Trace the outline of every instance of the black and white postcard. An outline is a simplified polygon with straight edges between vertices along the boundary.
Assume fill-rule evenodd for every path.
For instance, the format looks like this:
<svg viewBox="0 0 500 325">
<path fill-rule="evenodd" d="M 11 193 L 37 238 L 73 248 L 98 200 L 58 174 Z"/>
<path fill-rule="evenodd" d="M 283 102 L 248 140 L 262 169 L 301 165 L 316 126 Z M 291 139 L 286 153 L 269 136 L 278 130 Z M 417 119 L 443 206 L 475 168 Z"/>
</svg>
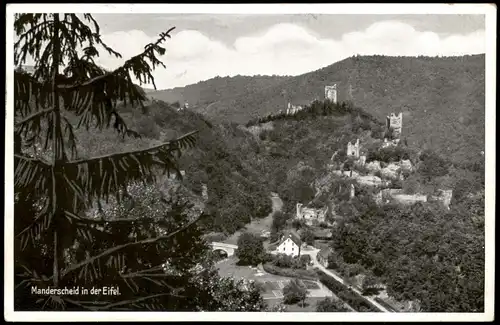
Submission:
<svg viewBox="0 0 500 325">
<path fill-rule="evenodd" d="M 493 320 L 494 292 L 496 33 L 496 6 L 490 4 L 52 4 L 7 4 L 6 33 L 5 271 L 4 316 L 7 320 L 102 321 L 239 321 L 475 321 Z"/>
</svg>

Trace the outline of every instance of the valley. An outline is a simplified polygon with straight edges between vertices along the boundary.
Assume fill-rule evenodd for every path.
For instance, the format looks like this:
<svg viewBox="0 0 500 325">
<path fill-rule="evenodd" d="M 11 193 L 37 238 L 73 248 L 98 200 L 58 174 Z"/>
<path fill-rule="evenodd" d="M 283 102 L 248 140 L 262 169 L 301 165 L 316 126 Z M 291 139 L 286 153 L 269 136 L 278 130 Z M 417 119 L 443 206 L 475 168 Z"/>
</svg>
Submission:
<svg viewBox="0 0 500 325">
<path fill-rule="evenodd" d="M 149 103 L 146 117 L 125 107 L 124 114 L 131 128 L 141 130 L 146 137 L 141 141 L 158 141 L 163 136 L 173 137 L 197 129 L 199 133 L 197 145 L 179 158 L 185 174 L 176 191 L 193 202 L 199 200 L 203 211 L 210 211 L 211 217 L 200 223 L 206 241 L 238 245 L 241 235 L 250 234 L 261 241 L 263 249 L 262 260 L 254 265 L 240 265 L 236 254 L 216 264 L 220 276 L 258 283 L 308 278 L 324 290 L 323 297 L 332 299 L 351 311 L 408 312 L 447 310 L 481 310 L 480 264 L 483 239 L 481 232 L 485 211 L 476 209 L 484 200 L 484 161 L 473 164 L 417 144 L 406 130 L 416 124 L 415 119 L 408 123 L 404 111 L 398 139 L 388 141 L 385 121 L 364 108 L 345 102 L 314 101 L 289 117 L 271 116 L 262 123 L 257 119 L 243 124 L 227 121 L 218 122 L 206 117 L 206 110 L 197 112 L 196 107 L 181 109 L 157 99 Z M 286 284 L 263 284 L 270 289 L 263 292 L 264 300 L 288 311 L 305 308 L 313 309 L 323 300 L 310 291 L 304 308 L 299 303 L 283 304 L 283 289 Z M 288 232 L 295 232 L 302 242 L 300 256 L 282 262 L 276 249 Z M 301 219 L 298 214 L 297 203 L 312 214 L 327 211 L 318 221 Z M 295 265 L 301 256 L 310 256 L 310 264 Z M 469 300 L 452 292 L 452 287 L 475 298 Z M 438 291 L 446 293 L 452 300 L 440 300 Z M 442 191 L 451 191 L 451 199 L 440 196 Z M 200 190 L 204 185 L 207 190 L 203 199 Z M 435 289 L 436 281 L 442 283 L 439 290 Z M 468 277 L 468 282 L 461 281 L 461 277 Z M 465 263 L 470 258 L 475 263 Z M 474 152 L 484 147 L 475 147 Z"/>
<path fill-rule="evenodd" d="M 484 166 L 481 162 L 481 146 L 467 149 L 476 153 L 473 161 L 464 162 L 460 156 L 446 155 L 445 150 L 438 154 L 428 146 L 422 146 L 408 135 L 407 128 L 412 128 L 418 122 L 414 119 L 407 123 L 407 114 L 403 111 L 399 142 L 383 141 L 386 136 L 384 121 L 371 113 L 369 109 L 339 110 L 338 106 L 313 102 L 291 118 L 269 117 L 262 123 L 254 119 L 253 125 L 238 126 L 247 146 L 238 148 L 237 155 L 245 155 L 247 165 L 260 172 L 269 190 L 277 193 L 283 202 L 282 217 L 255 218 L 240 230 L 228 234 L 226 241 L 236 245 L 242 233 L 254 233 L 259 237 L 263 230 L 269 231 L 274 247 L 263 239 L 263 248 L 271 253 L 287 231 L 294 231 L 304 240 L 313 233 L 312 250 L 301 255 L 311 255 L 311 270 L 268 266 L 279 262 L 272 258 L 264 264 L 263 272 L 278 268 L 280 276 L 294 274 L 298 277 L 307 274 L 318 279 L 313 270 L 317 268 L 335 279 L 341 286 L 347 283 L 353 288 L 353 293 L 342 293 L 344 299 L 367 299 L 374 308 L 384 312 L 400 311 L 467 310 L 479 310 L 481 295 L 480 268 L 484 211 L 473 207 L 481 204 L 484 191 Z M 319 210 L 327 206 L 326 225 L 305 224 L 296 217 L 296 203 Z M 454 297 L 450 306 L 435 295 L 435 281 L 442 281 L 441 290 Z M 333 253 L 329 258 L 330 270 L 318 261 L 318 251 L 329 248 Z M 450 291 L 457 286 L 477 298 L 466 302 Z M 459 250 L 480 264 L 465 266 Z M 471 281 L 468 285 L 459 279 L 468 273 Z M 347 143 L 358 146 L 353 157 Z M 236 261 L 232 256 L 233 269 L 248 266 L 234 266 Z M 448 191 L 452 194 L 447 199 L 442 195 Z M 325 241 L 325 234 L 331 233 L 331 239 Z M 432 274 L 432 280 L 428 280 L 424 274 Z M 354 196 L 348 190 L 354 185 Z M 355 307 L 358 312 L 368 307 Z M 252 156 L 242 148 L 251 149 Z M 376 294 L 362 295 L 371 290 Z M 440 234 L 442 229 L 447 229 L 448 233 Z M 482 141 L 478 132 L 476 141 Z M 408 164 L 410 170 L 402 172 Z M 465 241 L 460 245 L 458 238 Z M 249 146 L 247 140 L 255 143 Z M 412 229 L 411 234 L 404 227 Z M 391 267 L 386 261 L 393 261 Z"/>
<path fill-rule="evenodd" d="M 126 188 L 130 197 L 126 202 L 103 200 L 87 214 L 93 223 L 99 215 L 118 228 L 123 217 L 153 220 L 146 233 L 134 230 L 143 241 L 200 217 L 189 233 L 176 237 L 147 256 L 171 276 L 193 272 L 212 278 L 193 284 L 186 276 L 181 282 L 196 293 L 205 289 L 207 280 L 220 284 L 220 290 L 234 290 L 217 298 L 221 306 L 227 303 L 224 297 L 233 297 L 234 307 L 241 304 L 237 297 L 254 294 L 265 302 L 264 310 L 279 311 L 396 312 L 478 312 L 484 309 L 484 189 L 484 55 L 453 58 L 397 58 L 376 56 L 350 58 L 329 67 L 296 77 L 250 77 L 218 78 L 182 88 L 165 91 L 148 90 L 144 109 L 120 103 L 117 109 L 128 129 L 136 131 L 140 137 L 123 138 L 110 128 L 75 128 L 77 159 L 89 159 L 93 156 L 137 152 L 196 131 L 194 146 L 184 148 L 177 159 L 181 177 L 164 175 L 155 170 L 156 182 L 148 186 L 137 183 Z M 34 146 L 24 145 L 24 152 L 44 161 L 50 161 L 50 154 L 38 141 Z M 88 243 L 107 245 L 109 233 L 102 230 L 98 237 L 84 237 Z M 337 99 L 323 98 L 325 86 L 337 80 Z M 69 124 L 78 125 L 78 115 L 69 111 L 64 117 Z M 212 243 L 229 244 L 233 254 L 226 255 Z M 181 213 L 176 210 L 180 201 L 191 204 Z M 134 249 L 127 258 L 143 262 Z M 227 277 L 242 287 L 229 289 Z M 19 204 L 20 214 L 27 208 Z"/>
</svg>

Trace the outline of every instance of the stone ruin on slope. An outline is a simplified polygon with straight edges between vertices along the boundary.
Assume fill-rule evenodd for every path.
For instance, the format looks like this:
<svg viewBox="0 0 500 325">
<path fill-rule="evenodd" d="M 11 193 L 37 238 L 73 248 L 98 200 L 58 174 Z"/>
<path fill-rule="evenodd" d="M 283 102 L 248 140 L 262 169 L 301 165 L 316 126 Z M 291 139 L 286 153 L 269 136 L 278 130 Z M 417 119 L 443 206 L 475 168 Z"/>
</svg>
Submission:
<svg viewBox="0 0 500 325">
<path fill-rule="evenodd" d="M 337 103 L 337 84 L 335 84 L 331 86 L 325 86 L 325 99 L 331 100 L 333 103 Z"/>
<path fill-rule="evenodd" d="M 306 224 L 311 225 L 312 225 L 316 222 L 319 223 L 326 222 L 326 217 L 328 210 L 328 206 L 322 209 L 316 209 L 304 207 L 302 203 L 297 203 L 296 208 L 296 219 L 299 220 L 304 220 Z"/>
<path fill-rule="evenodd" d="M 403 116 L 401 111 L 399 114 L 392 113 L 388 116 L 386 118 L 386 126 L 388 130 L 392 130 L 395 138 L 400 139 L 400 138 L 402 131 L 402 120 Z"/>
<path fill-rule="evenodd" d="M 358 138 L 355 144 L 351 144 L 351 142 L 348 142 L 347 147 L 347 156 L 353 157 L 357 159 L 358 158 L 360 157 L 360 142 Z"/>
</svg>

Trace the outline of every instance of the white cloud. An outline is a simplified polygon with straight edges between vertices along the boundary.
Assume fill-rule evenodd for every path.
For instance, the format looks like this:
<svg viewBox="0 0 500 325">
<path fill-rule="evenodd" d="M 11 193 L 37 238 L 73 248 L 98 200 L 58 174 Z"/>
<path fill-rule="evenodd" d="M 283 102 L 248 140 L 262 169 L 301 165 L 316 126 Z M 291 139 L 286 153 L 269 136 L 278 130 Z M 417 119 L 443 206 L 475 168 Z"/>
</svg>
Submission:
<svg viewBox="0 0 500 325">
<path fill-rule="evenodd" d="M 465 35 L 441 35 L 428 31 L 418 31 L 408 24 L 396 21 L 385 21 L 376 23 L 361 31 L 346 33 L 339 39 L 321 38 L 301 26 L 290 24 L 277 24 L 262 33 L 240 37 L 230 46 L 209 37 L 198 31 L 188 30 L 172 33 L 172 39 L 166 41 L 167 54 L 161 58 L 168 68 L 159 67 L 154 74 L 158 88 L 163 89 L 191 84 L 217 76 L 252 75 L 297 75 L 321 68 L 355 54 L 368 55 L 372 54 L 414 56 L 418 55 L 445 56 L 484 53 L 486 44 L 484 30 Z M 108 68 L 116 68 L 126 59 L 142 51 L 145 45 L 156 40 L 138 29 L 102 35 L 103 39 L 112 47 L 123 55 L 123 59 L 113 59 L 103 52 L 98 62 Z"/>
</svg>

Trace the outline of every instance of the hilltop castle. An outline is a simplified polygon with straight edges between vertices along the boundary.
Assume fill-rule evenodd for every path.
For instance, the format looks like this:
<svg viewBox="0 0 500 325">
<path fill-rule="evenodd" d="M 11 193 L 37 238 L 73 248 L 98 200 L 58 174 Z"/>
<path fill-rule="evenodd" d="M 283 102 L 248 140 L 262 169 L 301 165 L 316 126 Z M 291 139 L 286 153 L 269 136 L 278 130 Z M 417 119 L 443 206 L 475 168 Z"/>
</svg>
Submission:
<svg viewBox="0 0 500 325">
<path fill-rule="evenodd" d="M 391 115 L 387 116 L 386 119 L 386 124 L 388 130 L 392 129 L 396 138 L 400 138 L 402 130 L 402 112 L 398 113 L 400 114 L 391 113 Z"/>
</svg>

